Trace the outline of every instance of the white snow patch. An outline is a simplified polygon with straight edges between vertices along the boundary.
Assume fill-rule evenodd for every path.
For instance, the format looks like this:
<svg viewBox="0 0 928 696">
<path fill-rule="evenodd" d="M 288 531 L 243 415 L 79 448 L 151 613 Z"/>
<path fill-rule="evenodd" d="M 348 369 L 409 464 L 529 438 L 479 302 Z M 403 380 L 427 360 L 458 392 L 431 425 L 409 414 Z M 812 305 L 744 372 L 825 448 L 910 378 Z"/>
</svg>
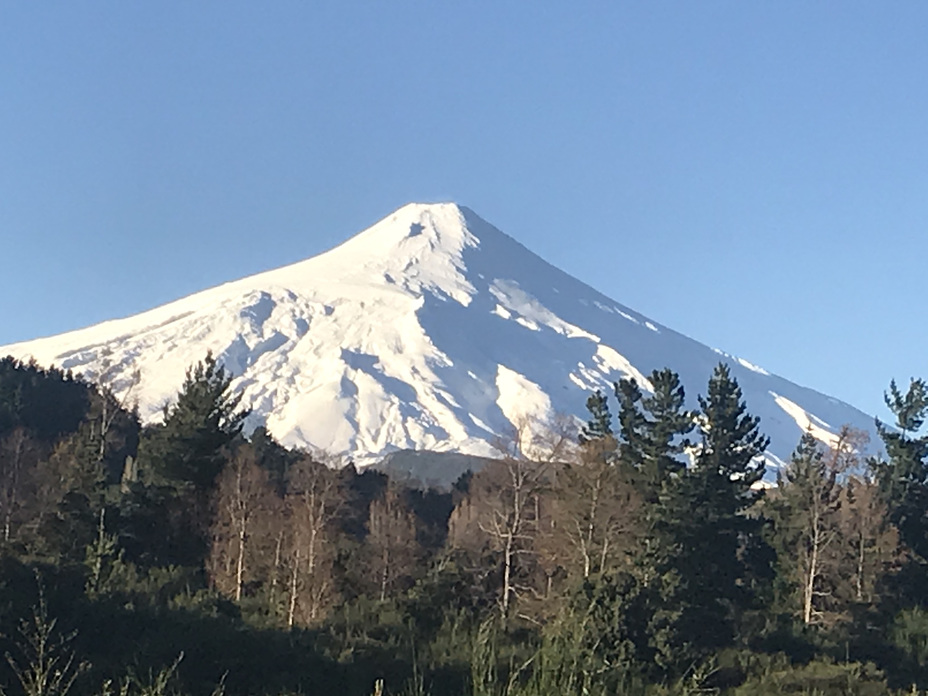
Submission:
<svg viewBox="0 0 928 696">
<path fill-rule="evenodd" d="M 637 384 L 642 388 L 648 391 L 653 391 L 653 386 L 647 378 L 622 355 L 612 347 L 606 345 L 600 344 L 597 348 L 594 358 L 597 368 L 602 372 L 606 374 L 613 372 L 617 372 L 621 373 L 622 377 L 634 379 Z"/>
<path fill-rule="evenodd" d="M 567 376 L 572 382 L 582 389 L 587 390 L 591 388 L 589 383 L 585 381 L 573 372 L 572 372 Z"/>
<path fill-rule="evenodd" d="M 513 316 L 507 309 L 498 304 L 497 304 L 494 309 L 492 313 L 505 319 L 509 319 Z"/>
<path fill-rule="evenodd" d="M 491 434 L 497 434 L 486 423 L 470 412 L 468 415 L 471 421 L 480 428 Z"/>
<path fill-rule="evenodd" d="M 820 419 L 809 413 L 799 405 L 783 396 L 770 392 L 776 404 L 791 417 L 803 432 L 808 432 L 818 440 L 830 447 L 835 447 L 838 443 L 838 435 L 832 432 L 829 425 Z"/>
<path fill-rule="evenodd" d="M 512 426 L 519 429 L 527 424 L 548 421 L 553 411 L 550 398 L 539 385 L 520 374 L 503 365 L 498 365 L 496 381 L 498 397 L 496 402 L 503 414 Z"/>
<path fill-rule="evenodd" d="M 627 320 L 633 323 L 638 324 L 640 323 L 637 318 L 620 309 L 617 306 L 615 309 L 618 314 Z"/>
<path fill-rule="evenodd" d="M 490 293 L 509 311 L 518 316 L 515 320 L 521 325 L 534 331 L 539 331 L 541 326 L 545 326 L 565 336 L 586 338 L 595 342 L 599 341 L 598 337 L 573 324 L 565 321 L 539 302 L 534 296 L 521 288 L 517 282 L 497 279 L 490 286 Z"/>
<path fill-rule="evenodd" d="M 740 358 L 736 358 L 737 362 L 741 365 L 747 369 L 760 374 L 765 375 L 769 375 L 770 373 L 764 369 L 759 366 L 755 365 L 744 359 Z"/>
</svg>

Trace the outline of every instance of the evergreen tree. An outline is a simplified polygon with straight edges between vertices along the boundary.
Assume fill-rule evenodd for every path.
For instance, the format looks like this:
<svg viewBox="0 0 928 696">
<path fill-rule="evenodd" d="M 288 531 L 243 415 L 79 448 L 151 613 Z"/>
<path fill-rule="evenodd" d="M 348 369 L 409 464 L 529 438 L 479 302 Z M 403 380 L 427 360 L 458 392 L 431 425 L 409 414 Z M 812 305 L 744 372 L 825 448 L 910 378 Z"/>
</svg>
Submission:
<svg viewBox="0 0 928 696">
<path fill-rule="evenodd" d="M 622 379 L 614 385 L 616 397 L 619 403 L 618 419 L 619 427 L 619 435 L 618 456 L 622 465 L 634 470 L 639 470 L 644 459 L 646 420 L 641 408 L 642 391 L 636 382 L 632 379 Z"/>
<path fill-rule="evenodd" d="M 729 366 L 720 362 L 709 381 L 707 397 L 699 397 L 700 410 L 699 423 L 701 438 L 701 447 L 697 457 L 696 470 L 702 475 L 710 477 L 717 476 L 730 481 L 731 489 L 741 494 L 731 499 L 736 512 L 746 510 L 761 494 L 751 488 L 762 479 L 765 469 L 764 463 L 760 458 L 771 441 L 759 431 L 759 418 L 749 415 L 740 387 L 730 373 Z"/>
<path fill-rule="evenodd" d="M 254 450 L 256 461 L 268 472 L 270 481 L 280 495 L 284 494 L 286 486 L 286 478 L 289 468 L 303 456 L 297 451 L 289 450 L 278 443 L 264 426 L 258 426 L 250 436 L 250 443 Z"/>
<path fill-rule="evenodd" d="M 174 404 L 164 408 L 164 419 L 161 425 L 151 427 L 144 432 L 139 448 L 140 467 L 149 474 L 152 482 L 168 484 L 180 491 L 189 490 L 208 492 L 212 487 L 228 455 L 224 451 L 241 432 L 247 412 L 238 410 L 241 396 L 230 394 L 231 377 L 209 352 L 205 359 L 187 370 L 185 381 Z"/>
<path fill-rule="evenodd" d="M 208 353 L 205 359 L 187 370 L 185 381 L 174 405 L 164 407 L 164 423 L 148 427 L 141 435 L 138 456 L 144 486 L 136 486 L 126 507 L 141 523 L 133 525 L 138 535 L 157 533 L 160 537 L 141 544 L 149 554 L 152 548 L 161 547 L 171 555 L 159 561 L 201 565 L 209 545 L 210 501 L 216 480 L 231 454 L 230 447 L 240 434 L 247 412 L 238 409 L 240 397 L 230 393 L 231 376 Z M 161 524 L 168 528 L 155 532 L 144 520 L 153 516 L 162 518 Z"/>
<path fill-rule="evenodd" d="M 586 400 L 586 406 L 591 417 L 582 428 L 579 438 L 580 445 L 584 445 L 588 443 L 609 438 L 613 438 L 612 417 L 606 396 L 598 390 Z"/>
<path fill-rule="evenodd" d="M 920 379 L 912 379 L 905 394 L 901 393 L 894 380 L 890 382 L 889 392 L 884 395 L 885 402 L 896 418 L 896 430 L 889 428 L 877 419 L 877 427 L 885 446 L 888 460 L 875 465 L 880 486 L 888 504 L 891 520 L 898 529 L 903 542 L 924 563 L 928 563 L 928 451 L 928 436 L 917 437 L 928 414 L 928 384 Z"/>
<path fill-rule="evenodd" d="M 618 450 L 621 464 L 629 469 L 638 482 L 642 500 L 651 504 L 643 509 L 650 517 L 663 487 L 671 477 L 678 477 L 685 470 L 685 463 L 680 457 L 691 444 L 687 436 L 695 427 L 694 414 L 685 409 L 685 392 L 677 374 L 669 369 L 653 371 L 649 377 L 653 392 L 645 396 L 634 381 L 625 379 L 616 384 L 616 394 L 620 404 L 619 417 L 620 429 Z"/>
<path fill-rule="evenodd" d="M 609 409 L 607 397 L 598 389 L 594 394 L 589 397 L 586 404 L 590 417 L 586 424 L 582 427 L 578 438 L 581 456 L 586 463 L 592 464 L 597 462 L 607 466 L 613 465 L 616 458 L 617 443 L 612 426 L 612 415 Z"/>
<path fill-rule="evenodd" d="M 24 427 L 37 439 L 52 446 L 61 437 L 75 432 L 86 417 L 92 389 L 88 385 L 71 374 L 52 367 L 48 369 L 40 367 L 34 362 L 24 363 L 11 357 L 0 358 L 0 437 L 19 427 Z"/>
<path fill-rule="evenodd" d="M 698 417 L 702 442 L 693 467 L 663 487 L 654 528 L 656 540 L 651 551 L 651 571 L 656 577 L 660 611 L 654 634 L 665 653 L 687 657 L 694 645 L 702 652 L 730 645 L 736 635 L 740 619 L 753 602 L 756 585 L 771 574 L 772 552 L 761 540 L 762 519 L 748 513 L 761 494 L 753 486 L 763 477 L 764 465 L 759 458 L 770 441 L 758 431 L 758 419 L 748 414 L 740 388 L 725 364 L 718 365 L 710 379 L 707 396 L 699 398 L 701 410 Z"/>
<path fill-rule="evenodd" d="M 40 464 L 35 474 L 36 512 L 36 538 L 31 547 L 34 552 L 54 562 L 83 562 L 85 555 L 85 549 L 93 540 L 97 532 L 99 516 L 104 509 L 107 484 L 106 471 L 98 456 L 97 440 L 90 423 L 84 423 L 78 432 L 60 442 L 48 459 Z"/>
<path fill-rule="evenodd" d="M 642 443 L 642 453 L 641 472 L 650 489 L 656 493 L 668 476 L 680 474 L 686 467 L 680 457 L 691 443 L 686 436 L 695 428 L 694 415 L 685 409 L 685 392 L 677 374 L 670 369 L 666 369 L 652 372 L 649 378 L 653 389 L 652 395 L 642 398 L 641 403 L 647 422 L 646 433 Z"/>
</svg>

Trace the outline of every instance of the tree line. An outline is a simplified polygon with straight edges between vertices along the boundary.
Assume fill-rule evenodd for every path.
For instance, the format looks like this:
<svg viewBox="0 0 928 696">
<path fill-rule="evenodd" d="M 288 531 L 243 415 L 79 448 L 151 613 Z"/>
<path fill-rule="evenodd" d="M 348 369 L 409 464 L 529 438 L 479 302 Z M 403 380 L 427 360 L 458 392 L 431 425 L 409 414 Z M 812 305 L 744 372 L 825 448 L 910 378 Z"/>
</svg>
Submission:
<svg viewBox="0 0 928 696">
<path fill-rule="evenodd" d="M 761 693 L 880 694 L 928 689 L 928 439 L 921 433 L 928 410 L 928 385 L 915 379 L 903 390 L 892 381 L 885 397 L 896 423 L 877 425 L 886 456 L 872 457 L 866 435 L 845 426 L 826 443 L 806 432 L 772 487 L 764 481 L 767 440 L 726 364 L 718 364 L 692 410 L 675 372 L 656 369 L 643 384 L 626 379 L 588 398 L 588 422 L 522 423 L 498 445 L 499 457 L 444 490 L 429 489 L 317 453 L 286 449 L 262 427 L 243 435 L 247 414 L 230 388 L 230 377 L 210 355 L 189 369 L 183 385 L 158 422 L 142 426 L 130 400 L 136 378 L 107 367 L 87 379 L 7 358 L 0 361 L 0 647 L 6 658 L 0 694 L 194 693 L 417 694 L 451 695 Z"/>
</svg>

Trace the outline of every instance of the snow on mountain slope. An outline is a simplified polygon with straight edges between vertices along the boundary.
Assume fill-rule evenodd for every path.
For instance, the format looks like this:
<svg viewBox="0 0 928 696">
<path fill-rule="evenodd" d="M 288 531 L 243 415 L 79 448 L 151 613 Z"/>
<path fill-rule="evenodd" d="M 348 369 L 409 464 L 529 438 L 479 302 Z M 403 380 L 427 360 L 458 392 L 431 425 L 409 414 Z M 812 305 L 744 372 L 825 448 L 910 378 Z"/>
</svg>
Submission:
<svg viewBox="0 0 928 696">
<path fill-rule="evenodd" d="M 283 444 L 345 453 L 364 463 L 404 448 L 492 455 L 492 441 L 523 420 L 543 420 L 558 412 L 584 416 L 584 403 L 592 389 L 610 391 L 613 381 L 630 376 L 647 389 L 650 370 L 669 366 L 680 374 L 692 404 L 719 360 L 728 362 L 744 391 L 750 412 L 761 417 L 761 427 L 771 438 L 772 461 L 786 459 L 807 427 L 825 441 L 845 422 L 873 433 L 872 418 L 844 403 L 785 380 L 743 360 L 712 349 L 652 321 L 555 268 L 465 208 L 452 204 L 410 204 L 329 252 L 289 266 L 218 286 L 135 316 L 52 337 L 1 347 L 0 352 L 94 376 L 105 359 L 118 366 L 116 387 L 127 385 L 133 370 L 141 370 L 141 385 L 136 392 L 143 419 L 155 419 L 180 386 L 186 368 L 211 350 L 234 376 L 234 387 L 253 411 L 250 426 L 265 425 Z"/>
</svg>

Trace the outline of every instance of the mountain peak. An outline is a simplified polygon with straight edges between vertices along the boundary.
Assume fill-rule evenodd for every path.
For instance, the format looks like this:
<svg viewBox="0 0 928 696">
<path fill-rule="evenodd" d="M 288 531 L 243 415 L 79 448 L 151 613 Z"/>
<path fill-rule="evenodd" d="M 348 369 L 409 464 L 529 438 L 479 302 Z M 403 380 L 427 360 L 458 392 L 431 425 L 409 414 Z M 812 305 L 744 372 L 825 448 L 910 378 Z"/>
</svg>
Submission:
<svg viewBox="0 0 928 696">
<path fill-rule="evenodd" d="M 393 291 L 404 290 L 416 296 L 429 289 L 467 304 L 474 289 L 465 276 L 466 264 L 463 258 L 467 250 L 477 248 L 481 241 L 469 230 L 464 209 L 453 203 L 422 204 L 413 203 L 401 208 L 329 251 L 300 263 L 253 277 L 263 284 L 270 280 L 289 286 L 304 287 L 306 282 L 317 285 L 320 281 L 343 284 L 353 283 L 367 287 L 384 286 Z"/>
<path fill-rule="evenodd" d="M 392 255 L 404 247 L 410 247 L 415 250 L 430 250 L 458 255 L 466 246 L 474 245 L 477 240 L 469 232 L 463 209 L 455 203 L 439 203 L 431 204 L 411 203 L 402 207 L 337 247 L 333 251 L 348 250 L 355 259 L 361 254 L 377 256 L 381 258 Z"/>
</svg>

